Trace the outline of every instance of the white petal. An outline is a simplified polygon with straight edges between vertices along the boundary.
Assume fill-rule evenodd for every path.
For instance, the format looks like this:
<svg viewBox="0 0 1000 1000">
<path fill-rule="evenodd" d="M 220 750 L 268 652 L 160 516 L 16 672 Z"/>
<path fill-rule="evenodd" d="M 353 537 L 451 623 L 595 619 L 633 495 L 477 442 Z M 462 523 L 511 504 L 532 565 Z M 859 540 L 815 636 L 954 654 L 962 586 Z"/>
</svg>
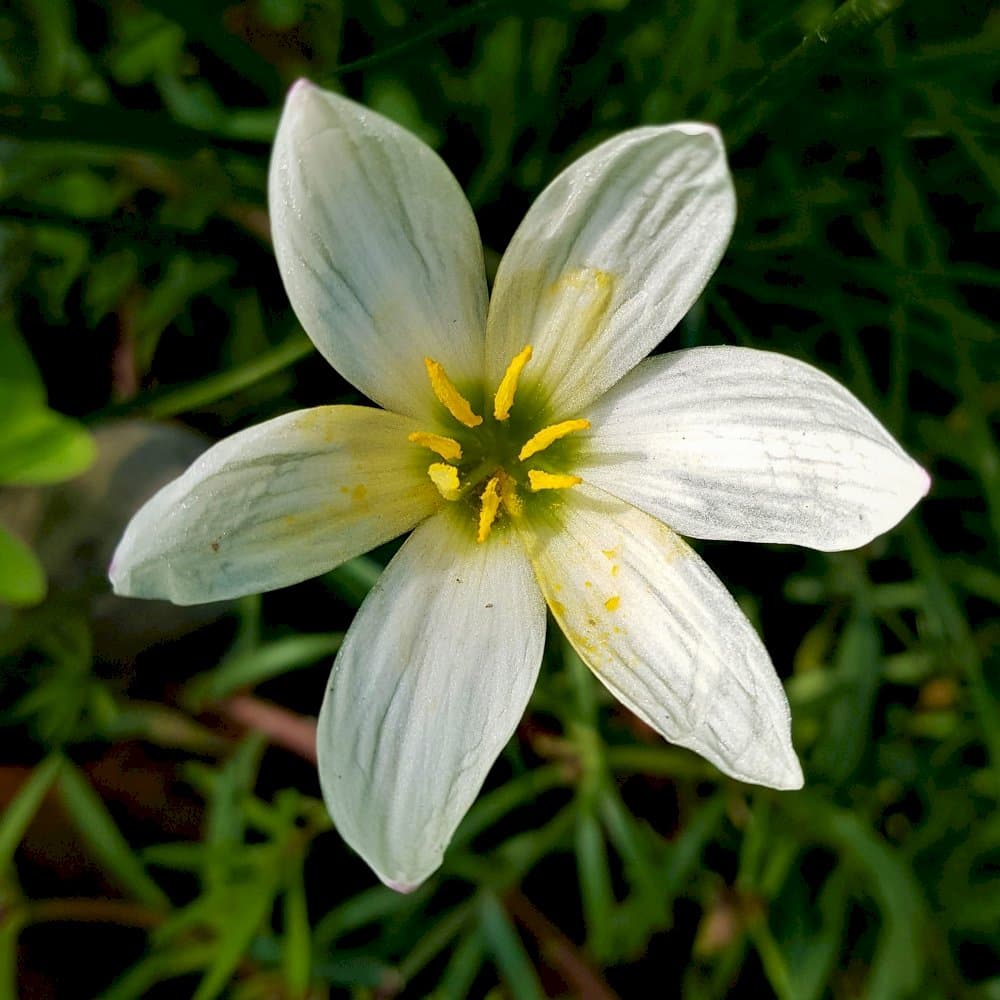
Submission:
<svg viewBox="0 0 1000 1000">
<path fill-rule="evenodd" d="M 711 126 L 690 123 L 631 130 L 601 145 L 561 173 L 537 199 L 514 236 L 498 270 L 487 328 L 487 370 L 493 382 L 498 382 L 513 355 L 529 342 L 535 352 L 525 375 L 541 381 L 555 415 L 564 420 L 602 393 L 640 360 L 679 322 L 707 284 L 727 245 L 735 217 L 735 199 L 720 134 Z"/>
<path fill-rule="evenodd" d="M 450 510 L 421 525 L 402 547 L 360 609 L 338 655 L 320 716 L 317 740 L 320 776 L 325 800 L 339 832 L 389 886 L 405 891 L 421 883 L 440 865 L 446 845 L 522 715 L 538 674 L 544 642 L 545 607 L 521 544 L 510 532 L 493 534 L 486 545 L 474 543 L 468 518 L 461 525 Z"/>
<path fill-rule="evenodd" d="M 657 517 L 682 534 L 702 538 L 801 544 L 826 551 L 856 548 L 895 525 L 927 491 L 930 478 L 904 452 L 870 412 L 848 391 L 814 367 L 778 354 L 735 347 L 708 347 L 674 352 L 643 363 L 586 412 L 591 423 L 577 475 Z"/>
<path fill-rule="evenodd" d="M 275 252 L 289 298 L 302 325 L 330 363 L 364 393 L 389 409 L 426 418 L 434 406 L 423 364 L 425 354 L 441 362 L 456 383 L 481 379 L 487 294 L 481 243 L 473 213 L 458 183 L 439 157 L 415 136 L 381 116 L 349 100 L 299 81 L 288 95 L 274 145 L 269 178 L 269 206 Z"/>
<path fill-rule="evenodd" d="M 782 789 L 801 787 L 802 775 L 790 738 L 790 714 L 783 688 L 755 631 L 720 581 L 680 537 L 645 513 L 584 484 L 567 493 L 564 504 L 528 539 L 529 550 L 539 582 L 555 617 L 577 651 L 608 689 L 622 702 L 666 738 L 705 757 L 725 773 L 745 781 Z"/>
<path fill-rule="evenodd" d="M 209 449 L 185 473 L 155 494 L 131 520 L 113 558 L 110 576 L 116 593 L 126 596 L 167 599 L 178 604 L 200 603 L 275 589 L 315 576 L 413 527 L 437 508 L 441 500 L 426 475 L 426 453 L 407 441 L 407 435 L 419 427 L 412 419 L 368 407 L 328 406 L 287 414 L 232 435 Z"/>
</svg>

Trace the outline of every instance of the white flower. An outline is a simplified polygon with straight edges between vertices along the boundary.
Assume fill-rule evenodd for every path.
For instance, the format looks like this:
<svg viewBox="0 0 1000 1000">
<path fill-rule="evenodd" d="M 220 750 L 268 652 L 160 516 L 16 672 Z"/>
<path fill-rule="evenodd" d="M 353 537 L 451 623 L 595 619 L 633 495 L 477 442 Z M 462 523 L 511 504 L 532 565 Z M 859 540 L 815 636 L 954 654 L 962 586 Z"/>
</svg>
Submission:
<svg viewBox="0 0 1000 1000">
<path fill-rule="evenodd" d="M 790 740 L 788 702 L 760 639 L 721 583 L 680 537 L 796 543 L 824 550 L 856 548 L 897 523 L 927 490 L 928 478 L 853 395 L 809 365 L 770 353 L 734 347 L 698 348 L 640 360 L 680 321 L 711 277 L 731 233 L 736 204 L 720 135 L 701 123 L 639 128 L 607 141 L 559 175 L 532 206 L 502 259 L 489 308 L 478 228 L 459 186 L 435 153 L 402 128 L 350 101 L 300 81 L 288 96 L 272 156 L 269 197 L 277 261 L 297 316 L 325 358 L 382 408 L 331 406 L 287 414 L 224 439 L 141 508 L 118 546 L 111 574 L 116 593 L 194 604 L 295 584 L 414 528 L 360 609 L 337 656 L 319 721 L 318 752 L 323 794 L 340 832 L 388 885 L 405 890 L 428 878 L 526 707 L 542 659 L 546 605 L 600 681 L 666 739 L 695 751 L 737 779 L 782 789 L 799 788 L 803 777 Z"/>
</svg>

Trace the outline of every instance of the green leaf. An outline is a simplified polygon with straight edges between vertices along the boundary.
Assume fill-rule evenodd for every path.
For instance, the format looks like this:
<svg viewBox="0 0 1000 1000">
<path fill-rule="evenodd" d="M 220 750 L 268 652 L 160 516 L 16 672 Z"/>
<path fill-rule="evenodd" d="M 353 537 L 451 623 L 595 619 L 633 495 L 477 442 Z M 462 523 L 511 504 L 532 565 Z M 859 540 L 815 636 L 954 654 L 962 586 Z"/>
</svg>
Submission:
<svg viewBox="0 0 1000 1000">
<path fill-rule="evenodd" d="M 246 824 L 241 802 L 253 789 L 265 743 L 262 736 L 255 734 L 247 737 L 219 772 L 211 774 L 212 786 L 205 818 L 204 843 L 216 852 L 208 856 L 203 880 L 208 884 L 224 881 L 226 874 L 226 860 L 230 859 L 233 846 L 242 843 Z"/>
<path fill-rule="evenodd" d="M 592 811 L 581 805 L 577 818 L 575 844 L 576 858 L 587 937 L 589 950 L 599 959 L 605 960 L 612 955 L 613 941 L 612 924 L 615 914 L 615 902 L 603 833 L 600 824 Z"/>
<path fill-rule="evenodd" d="M 11 320 L 0 314 L 0 415 L 6 416 L 23 411 L 44 408 L 46 403 L 45 387 L 31 353 Z"/>
<path fill-rule="evenodd" d="M 433 1000 L 449 1000 L 453 998 L 471 996 L 470 991 L 483 963 L 485 953 L 481 930 L 477 927 L 469 931 L 459 942 L 452 952 L 451 957 L 440 979 L 438 987 L 432 995 Z"/>
<path fill-rule="evenodd" d="M 722 124 L 733 146 L 741 144 L 771 117 L 800 94 L 803 78 L 819 73 L 825 65 L 847 46 L 867 36 L 884 20 L 902 6 L 905 0 L 847 0 L 836 8 L 832 14 L 805 37 L 798 46 L 777 62 L 766 75 L 753 86 L 745 89 Z"/>
<path fill-rule="evenodd" d="M 41 485 L 60 482 L 80 474 L 94 461 L 96 448 L 93 438 L 78 422 L 46 408 L 24 411 L 11 417 L 2 428 L 0 439 L 0 482 L 10 485 Z"/>
<path fill-rule="evenodd" d="M 801 792 L 774 798 L 774 802 L 796 826 L 802 836 L 831 847 L 840 854 L 860 878 L 862 891 L 876 900 L 881 912 L 880 929 L 865 995 L 873 1000 L 891 1000 L 916 993 L 924 982 L 924 966 L 927 954 L 925 932 L 928 925 L 927 905 L 913 873 L 901 856 L 854 814 L 832 805 L 819 795 Z"/>
<path fill-rule="evenodd" d="M 229 913 L 213 949 L 213 959 L 194 995 L 193 1000 L 212 1000 L 219 995 L 228 983 L 258 930 L 262 927 L 272 908 L 276 887 L 273 881 L 262 879 L 249 886 L 243 891 L 230 897 Z"/>
<path fill-rule="evenodd" d="M 47 588 L 44 569 L 35 555 L 23 542 L 0 526 L 0 602 L 16 606 L 25 606 L 39 603 L 45 596 Z"/>
<path fill-rule="evenodd" d="M 342 597 L 354 606 L 358 607 L 378 580 L 384 568 L 375 560 L 368 556 L 359 556 L 337 567 L 325 576 L 324 580 Z"/>
<path fill-rule="evenodd" d="M 50 756 L 34 768 L 29 776 L 5 808 L 0 819 L 0 874 L 5 873 L 11 865 L 15 851 L 47 793 L 59 775 L 64 759 L 57 754 Z"/>
<path fill-rule="evenodd" d="M 484 941 L 512 995 L 520 1000 L 543 1000 L 544 994 L 535 971 L 518 935 L 496 897 L 492 893 L 484 892 L 480 895 L 478 905 L 480 925 Z"/>
<path fill-rule="evenodd" d="M 212 944 L 194 943 L 180 949 L 175 949 L 167 953 L 153 952 L 131 967 L 101 996 L 101 1000 L 143 1000 L 158 982 L 182 976 L 200 970 L 207 965 L 213 952 Z"/>
<path fill-rule="evenodd" d="M 88 844 L 94 855 L 117 881 L 138 900 L 156 909 L 162 909 L 169 905 L 166 895 L 150 877 L 114 821 L 104 803 L 83 774 L 67 760 L 59 778 L 59 792 L 63 803 L 83 840 Z"/>
<path fill-rule="evenodd" d="M 8 908 L 0 922 L 0 996 L 14 998 L 18 996 L 19 937 L 27 919 L 25 911 Z"/>
<path fill-rule="evenodd" d="M 803 900 L 810 916 L 814 917 L 818 909 L 819 927 L 810 926 L 801 921 L 781 938 L 796 1000 L 821 1000 L 826 986 L 835 967 L 841 943 L 845 920 L 849 910 L 846 878 L 842 869 L 837 869 L 826 881 L 819 895 L 818 906 L 810 899 Z M 808 897 L 808 887 L 802 886 L 802 897 Z"/>
<path fill-rule="evenodd" d="M 291 998 L 304 998 L 309 991 L 312 943 L 302 866 L 299 862 L 294 871 L 284 894 L 283 907 L 283 927 L 282 964 L 285 981 Z"/>
<path fill-rule="evenodd" d="M 281 639 L 250 650 L 240 651 L 224 659 L 218 667 L 193 681 L 186 694 L 191 703 L 198 707 L 224 698 L 238 690 L 252 688 L 265 681 L 292 671 L 313 665 L 332 656 L 339 648 L 342 641 L 342 633 L 302 634 Z"/>
<path fill-rule="evenodd" d="M 235 267 L 235 262 L 214 259 L 198 260 L 185 254 L 179 254 L 171 259 L 164 273 L 137 312 L 135 327 L 139 370 L 144 373 L 149 367 L 163 331 L 188 305 L 191 300 L 215 287 L 230 275 Z"/>
<path fill-rule="evenodd" d="M 139 272 L 139 257 L 132 249 L 122 249 L 106 254 L 95 261 L 86 276 L 83 297 L 83 305 L 88 321 L 92 327 L 96 327 L 110 312 L 116 308 L 128 289 L 136 282 Z"/>
<path fill-rule="evenodd" d="M 880 666 L 881 642 L 873 618 L 862 609 L 849 620 L 840 638 L 834 671 L 840 695 L 829 711 L 823 741 L 818 745 L 812 762 L 815 768 L 837 784 L 844 782 L 854 771 L 871 740 L 871 716 L 880 681 Z"/>
<path fill-rule="evenodd" d="M 190 382 L 141 395 L 129 403 L 110 406 L 99 414 L 105 418 L 126 414 L 140 414 L 156 419 L 164 419 L 205 408 L 295 364 L 314 352 L 313 344 L 304 333 L 298 332 L 254 359 L 223 372 Z"/>
</svg>

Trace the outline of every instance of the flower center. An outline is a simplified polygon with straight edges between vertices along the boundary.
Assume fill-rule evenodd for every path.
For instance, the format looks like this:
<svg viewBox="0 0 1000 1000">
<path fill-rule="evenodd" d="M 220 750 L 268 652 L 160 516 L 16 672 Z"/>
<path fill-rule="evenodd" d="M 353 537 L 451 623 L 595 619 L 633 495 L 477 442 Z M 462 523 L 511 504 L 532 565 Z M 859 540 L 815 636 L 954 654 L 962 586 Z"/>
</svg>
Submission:
<svg viewBox="0 0 1000 1000">
<path fill-rule="evenodd" d="M 525 503 L 537 502 L 533 497 L 576 486 L 582 479 L 563 470 L 570 453 L 561 444 L 567 436 L 590 427 L 589 421 L 580 418 L 546 424 L 541 408 L 533 405 L 532 394 L 518 412 L 514 412 L 515 401 L 522 382 L 522 374 L 533 353 L 529 344 L 512 359 L 493 397 L 492 414 L 483 406 L 485 416 L 476 413 L 470 400 L 452 383 L 441 364 L 427 357 L 424 364 L 435 396 L 447 412 L 447 421 L 456 425 L 451 435 L 420 431 L 409 434 L 410 441 L 435 453 L 442 460 L 429 464 L 427 474 L 445 501 L 468 504 L 475 522 L 477 542 L 484 543 L 501 517 L 517 518 L 523 515 Z"/>
</svg>

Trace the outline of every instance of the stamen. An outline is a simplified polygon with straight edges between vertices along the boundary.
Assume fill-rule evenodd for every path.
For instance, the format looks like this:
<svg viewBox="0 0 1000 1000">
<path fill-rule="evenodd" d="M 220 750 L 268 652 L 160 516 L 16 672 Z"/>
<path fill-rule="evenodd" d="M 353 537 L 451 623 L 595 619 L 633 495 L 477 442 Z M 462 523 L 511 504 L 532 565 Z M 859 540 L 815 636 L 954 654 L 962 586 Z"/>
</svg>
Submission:
<svg viewBox="0 0 1000 1000">
<path fill-rule="evenodd" d="M 470 403 L 462 396 L 448 377 L 442 366 L 431 358 L 425 357 L 424 361 L 434 394 L 454 418 L 467 427 L 472 428 L 478 426 L 483 422 L 483 418 L 472 411 Z"/>
<path fill-rule="evenodd" d="M 428 432 L 417 431 L 408 435 L 409 441 L 429 449 L 445 459 L 451 461 L 459 461 L 462 457 L 462 449 L 460 444 L 453 439 Z"/>
<path fill-rule="evenodd" d="M 591 426 L 589 421 L 582 419 L 564 421 L 547 427 L 539 431 L 526 442 L 519 453 L 518 458 L 522 461 L 546 449 L 555 441 L 573 432 L 586 429 Z"/>
<path fill-rule="evenodd" d="M 580 477 L 562 474 L 553 474 L 539 470 L 529 470 L 528 475 L 530 488 L 533 493 L 543 490 L 560 489 L 572 487 L 582 482 Z"/>
<path fill-rule="evenodd" d="M 494 403 L 494 417 L 500 421 L 508 419 L 513 403 L 521 372 L 532 355 L 532 347 L 528 344 L 511 361 L 501 381 L 496 393 Z"/>
<path fill-rule="evenodd" d="M 523 506 L 521 499 L 517 494 L 515 481 L 511 476 L 499 472 L 500 482 L 501 501 L 505 509 L 512 518 L 518 517 L 522 514 Z"/>
<path fill-rule="evenodd" d="M 433 463 L 428 468 L 428 475 L 445 500 L 454 501 L 459 499 L 461 495 L 458 471 L 454 467 L 444 463 Z"/>
<path fill-rule="evenodd" d="M 479 519 L 477 538 L 477 543 L 483 543 L 489 535 L 497 515 L 501 500 L 500 483 L 499 475 L 494 475 L 488 482 L 481 495 L 481 507 Z"/>
</svg>

